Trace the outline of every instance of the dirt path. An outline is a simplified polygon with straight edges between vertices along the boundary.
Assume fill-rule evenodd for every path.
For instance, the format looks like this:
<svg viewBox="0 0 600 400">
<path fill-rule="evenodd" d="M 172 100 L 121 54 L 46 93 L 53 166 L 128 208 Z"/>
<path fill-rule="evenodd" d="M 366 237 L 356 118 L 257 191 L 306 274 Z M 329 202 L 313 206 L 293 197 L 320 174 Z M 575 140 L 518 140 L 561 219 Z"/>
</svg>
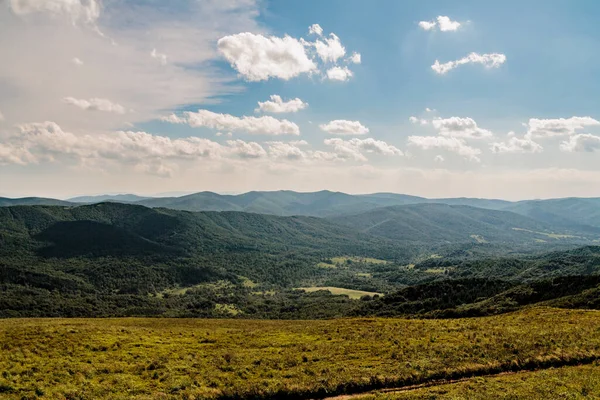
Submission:
<svg viewBox="0 0 600 400">
<path fill-rule="evenodd" d="M 512 372 L 504 372 L 474 377 L 467 377 L 459 379 L 449 380 L 445 379 L 426 382 L 424 383 L 401 387 L 375 390 L 356 394 L 335 396 L 322 399 L 323 400 L 340 400 L 359 399 L 362 397 L 375 394 L 390 393 L 395 393 L 406 392 L 428 387 L 441 386 L 459 383 L 482 377 L 497 377 L 507 375 L 512 375 L 533 372 L 529 370 L 522 370 L 524 371 Z"/>
<path fill-rule="evenodd" d="M 498 373 L 474 376 L 466 377 L 458 379 L 446 379 L 434 380 L 418 384 L 400 387 L 396 388 L 392 388 L 373 390 L 355 394 L 333 396 L 324 398 L 321 400 L 342 400 L 359 399 L 365 396 L 377 394 L 406 392 L 429 387 L 449 385 L 468 381 L 476 378 L 497 377 L 509 375 L 515 375 L 528 373 L 553 368 L 563 368 L 573 366 L 572 364 L 565 364 L 565 365 L 558 367 L 549 366 L 549 367 L 535 369 L 525 369 L 518 371 L 507 371 Z M 585 361 L 577 365 L 583 365 L 591 363 Z"/>
</svg>

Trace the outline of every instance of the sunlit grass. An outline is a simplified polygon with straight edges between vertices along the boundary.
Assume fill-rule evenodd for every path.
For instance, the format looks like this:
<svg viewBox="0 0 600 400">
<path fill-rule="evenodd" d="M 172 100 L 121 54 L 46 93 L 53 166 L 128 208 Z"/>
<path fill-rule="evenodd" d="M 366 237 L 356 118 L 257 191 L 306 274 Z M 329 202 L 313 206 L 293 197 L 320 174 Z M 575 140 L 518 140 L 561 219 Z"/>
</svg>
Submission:
<svg viewBox="0 0 600 400">
<path fill-rule="evenodd" d="M 449 320 L 357 319 L 307 321 L 206 320 L 198 319 L 18 319 L 0 321 L 0 396 L 10 399 L 33 398 L 38 392 L 51 399 L 79 399 L 234 398 L 296 395 L 309 398 L 316 393 L 339 393 L 372 389 L 435 378 L 543 365 L 548 366 L 581 360 L 590 360 L 600 355 L 600 312 L 538 308 L 494 317 Z"/>
<path fill-rule="evenodd" d="M 316 286 L 312 287 L 303 287 L 297 289 L 307 292 L 314 292 L 322 290 L 328 291 L 334 295 L 345 295 L 352 299 L 359 299 L 364 296 L 372 296 L 377 295 L 382 296 L 382 293 L 364 291 L 348 289 L 337 287 L 321 287 Z"/>
<path fill-rule="evenodd" d="M 600 399 L 600 364 L 582 366 L 557 368 L 538 371 L 526 372 L 489 377 L 479 377 L 452 384 L 442 384 L 427 388 L 423 388 L 401 392 L 390 392 L 361 396 L 357 396 L 355 400 L 378 400 L 382 399 L 399 400 L 436 399 L 441 400 L 478 399 L 482 400 L 495 399 L 526 399 L 530 400 L 543 399 Z"/>
</svg>

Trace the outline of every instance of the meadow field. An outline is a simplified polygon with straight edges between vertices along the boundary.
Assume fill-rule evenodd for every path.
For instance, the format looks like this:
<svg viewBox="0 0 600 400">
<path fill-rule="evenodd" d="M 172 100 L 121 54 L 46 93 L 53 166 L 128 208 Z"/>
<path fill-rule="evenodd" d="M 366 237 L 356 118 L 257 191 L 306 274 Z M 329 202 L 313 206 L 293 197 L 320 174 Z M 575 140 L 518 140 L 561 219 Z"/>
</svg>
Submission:
<svg viewBox="0 0 600 400">
<path fill-rule="evenodd" d="M 305 321 L 122 318 L 118 319 L 9 319 L 0 321 L 0 397 L 11 399 L 38 398 L 61 399 L 215 399 L 322 398 L 425 383 L 442 379 L 451 379 L 498 374 L 502 372 L 543 369 L 568 365 L 593 364 L 600 356 L 600 311 L 531 308 L 514 313 L 482 318 L 445 320 L 383 319 L 376 318 Z M 585 390 L 600 392 L 594 385 Z"/>
<path fill-rule="evenodd" d="M 537 371 L 531 371 L 503 374 L 496 376 L 470 378 L 460 382 L 445 384 L 437 384 L 430 387 L 412 388 L 395 391 L 381 391 L 373 394 L 349 396 L 339 396 L 337 400 L 347 399 L 366 400 L 419 400 L 423 399 L 452 400 L 525 399 L 530 400 L 553 399 L 600 399 L 600 364 L 594 363 L 593 365 L 553 368 Z"/>
</svg>

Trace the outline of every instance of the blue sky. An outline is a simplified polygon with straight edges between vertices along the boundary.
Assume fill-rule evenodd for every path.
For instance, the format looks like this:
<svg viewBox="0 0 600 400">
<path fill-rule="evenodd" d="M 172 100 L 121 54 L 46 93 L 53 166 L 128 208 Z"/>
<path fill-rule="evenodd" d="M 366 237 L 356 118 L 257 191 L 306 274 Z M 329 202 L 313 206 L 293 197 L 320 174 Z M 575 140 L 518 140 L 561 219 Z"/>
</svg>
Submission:
<svg viewBox="0 0 600 400">
<path fill-rule="evenodd" d="M 599 195 L 600 113 L 598 109 L 600 50 L 599 4 L 594 1 L 402 1 L 325 1 L 183 0 L 176 2 L 95 0 L 79 4 L 62 0 L 9 0 L 0 13 L 0 38 L 0 48 L 13 62 L 0 68 L 0 196 L 43 195 L 61 197 L 84 194 L 127 192 L 147 194 L 169 191 L 321 190 L 327 189 L 358 193 L 388 191 L 436 197 L 471 196 L 516 199 Z M 294 112 L 263 112 L 254 110 L 273 95 L 309 104 Z M 326 60 L 317 50 L 317 43 L 335 37 L 345 53 Z M 436 72 L 431 65 L 454 62 L 474 53 L 479 61 L 450 66 L 445 73 Z M 327 71 L 335 67 L 351 72 L 344 80 L 328 79 Z M 264 49 L 290 39 L 277 47 L 278 57 L 264 57 Z M 327 131 L 323 126 L 338 120 L 347 128 Z M 286 61 L 296 63 L 297 73 L 281 67 Z M 312 24 L 318 24 L 323 34 L 308 34 Z M 456 25 L 444 30 L 438 16 Z M 360 64 L 348 60 L 353 52 L 360 53 Z M 424 29 L 421 22 L 437 22 L 432 29 Z M 359 132 L 346 127 L 348 123 L 365 128 Z M 47 62 L 32 68 L 36 58 Z M 226 123 L 213 113 L 226 115 Z"/>
</svg>

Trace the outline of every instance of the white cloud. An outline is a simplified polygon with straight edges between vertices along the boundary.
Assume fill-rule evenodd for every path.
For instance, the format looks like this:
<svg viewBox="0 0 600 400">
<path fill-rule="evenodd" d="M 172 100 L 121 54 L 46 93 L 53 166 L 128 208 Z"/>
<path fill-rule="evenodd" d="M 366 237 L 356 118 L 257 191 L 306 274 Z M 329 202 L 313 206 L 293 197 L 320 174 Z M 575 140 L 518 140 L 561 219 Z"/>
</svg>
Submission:
<svg viewBox="0 0 600 400">
<path fill-rule="evenodd" d="M 20 16 L 24 16 L 37 13 L 46 13 L 55 16 L 63 16 L 69 18 L 73 24 L 81 23 L 94 24 L 100 15 L 101 6 L 99 1 L 93 0 L 9 0 L 9 5 L 14 13 Z"/>
<path fill-rule="evenodd" d="M 326 124 L 319 125 L 320 129 L 330 134 L 341 135 L 360 135 L 367 134 L 370 130 L 358 121 L 340 120 L 333 120 Z"/>
<path fill-rule="evenodd" d="M 440 31 L 444 32 L 451 31 L 456 31 L 461 27 L 461 23 L 456 21 L 452 21 L 448 16 L 439 16 L 433 21 L 420 21 L 418 24 L 421 29 L 428 31 L 433 30 L 437 27 L 439 27 Z"/>
<path fill-rule="evenodd" d="M 308 154 L 297 146 L 307 145 L 306 141 L 299 141 L 286 143 L 278 141 L 273 141 L 271 142 L 267 142 L 268 146 L 268 151 L 270 156 L 275 159 L 296 160 L 301 160 L 307 158 Z"/>
<path fill-rule="evenodd" d="M 71 61 L 74 65 L 78 66 L 82 66 L 84 64 L 83 61 L 76 57 L 73 57 Z"/>
<path fill-rule="evenodd" d="M 442 75 L 459 66 L 471 63 L 480 64 L 489 69 L 492 68 L 499 68 L 506 60 L 506 55 L 498 53 L 484 54 L 473 53 L 475 52 L 469 54 L 469 55 L 458 60 L 452 61 L 442 64 L 437 59 L 431 67 L 436 73 Z"/>
<path fill-rule="evenodd" d="M 567 141 L 563 141 L 560 146 L 560 150 L 567 152 L 595 152 L 596 150 L 600 150 L 600 136 L 589 134 L 578 134 L 570 137 Z"/>
<path fill-rule="evenodd" d="M 361 64 L 362 58 L 361 59 L 361 54 L 356 52 L 353 52 L 353 53 L 348 59 L 349 62 L 356 64 Z"/>
<path fill-rule="evenodd" d="M 454 31 L 458 30 L 461 25 L 462 24 L 456 21 L 452 21 L 449 17 L 445 16 L 438 16 L 437 18 L 437 22 L 441 32 L 450 31 Z"/>
<path fill-rule="evenodd" d="M 270 101 L 258 102 L 259 106 L 255 111 L 259 111 L 273 113 L 285 113 L 296 112 L 304 109 L 308 107 L 308 103 L 303 102 L 301 99 L 297 98 L 286 101 L 282 100 L 281 96 L 277 95 L 270 95 Z"/>
<path fill-rule="evenodd" d="M 420 28 L 427 31 L 431 30 L 435 28 L 437 24 L 435 21 L 420 21 L 418 24 Z"/>
<path fill-rule="evenodd" d="M 267 153 L 261 145 L 255 142 L 246 142 L 242 140 L 238 139 L 236 140 L 229 140 L 226 142 L 228 146 L 232 148 L 234 154 L 242 158 L 249 159 L 253 159 L 265 157 Z"/>
<path fill-rule="evenodd" d="M 346 81 L 353 76 L 353 72 L 346 67 L 342 67 L 336 66 L 327 70 L 327 78 L 331 80 L 344 81 Z"/>
<path fill-rule="evenodd" d="M 589 126 L 596 126 L 600 125 L 600 122 L 588 116 L 586 117 L 578 117 L 574 116 L 570 118 L 546 119 L 537 119 L 533 118 L 528 121 L 528 131 L 525 137 L 534 138 L 540 138 L 575 135 L 576 131 Z"/>
<path fill-rule="evenodd" d="M 366 152 L 384 155 L 395 155 L 402 156 L 403 152 L 394 146 L 390 145 L 383 141 L 378 140 L 371 138 L 362 139 L 354 138 L 349 140 L 350 144 Z"/>
<path fill-rule="evenodd" d="M 107 99 L 93 98 L 88 100 L 82 99 L 76 99 L 72 97 L 67 97 L 63 99 L 65 103 L 79 108 L 83 110 L 92 111 L 100 111 L 113 113 L 120 114 L 124 114 L 128 111 L 121 105 L 117 103 L 114 103 Z"/>
<path fill-rule="evenodd" d="M 397 148 L 382 141 L 376 140 L 372 138 L 361 139 L 355 138 L 348 140 L 337 138 L 334 138 L 323 141 L 327 145 L 333 147 L 334 160 L 343 160 L 366 161 L 368 160 L 362 153 L 370 153 L 393 156 L 394 155 L 399 156 L 403 155 L 402 151 Z M 316 156 L 318 157 L 327 158 L 322 152 Z"/>
<path fill-rule="evenodd" d="M 333 33 L 331 33 L 329 37 L 324 39 L 324 41 L 318 39 L 314 44 L 315 48 L 319 57 L 325 62 L 331 62 L 335 63 L 339 59 L 343 57 L 346 53 L 346 51 L 340 40 L 338 36 Z"/>
<path fill-rule="evenodd" d="M 254 117 L 250 116 L 237 117 L 229 114 L 222 114 L 216 113 L 206 110 L 198 110 L 198 112 L 184 112 L 182 117 L 172 114 L 161 119 L 166 122 L 177 123 L 181 124 L 186 123 L 193 127 L 205 127 L 213 129 L 231 131 L 240 131 L 252 134 L 277 135 L 300 135 L 300 130 L 297 124 L 284 119 L 279 120 L 269 116 Z"/>
<path fill-rule="evenodd" d="M 425 119 L 421 119 L 417 117 L 413 116 L 411 116 L 410 118 L 409 116 L 409 121 L 413 124 L 427 125 L 428 123 L 429 122 Z"/>
<path fill-rule="evenodd" d="M 192 137 L 177 139 L 154 135 L 144 132 L 121 131 L 108 133 L 76 135 L 65 131 L 57 124 L 50 121 L 41 123 L 21 124 L 17 126 L 19 133 L 9 137 L 0 148 L 0 163 L 31 164 L 60 161 L 64 163 L 73 162 L 83 165 L 93 164 L 101 168 L 106 164 L 117 163 L 134 166 L 136 170 L 166 175 L 166 170 L 173 170 L 173 164 L 164 164 L 165 160 L 194 160 L 200 158 L 219 158 L 223 150 L 221 145 L 207 139 Z M 10 158 L 4 153 L 9 149 Z"/>
<path fill-rule="evenodd" d="M 2 112 L 0 112 L 0 122 L 4 121 L 5 119 L 4 114 L 3 116 Z"/>
<path fill-rule="evenodd" d="M 437 163 L 443 163 L 445 161 L 444 157 L 440 155 L 436 155 L 434 158 L 434 161 Z"/>
<path fill-rule="evenodd" d="M 322 27 L 318 24 L 314 24 L 309 27 L 309 34 L 314 34 L 318 36 L 322 36 L 323 32 L 323 31 Z"/>
<path fill-rule="evenodd" d="M 437 118 L 432 121 L 432 125 L 438 130 L 440 135 L 450 137 L 469 139 L 479 139 L 493 136 L 492 132 L 488 130 L 480 128 L 472 118 L 451 117 L 446 119 Z"/>
<path fill-rule="evenodd" d="M 302 74 L 316 71 L 317 66 L 307 55 L 304 44 L 298 40 L 289 36 L 281 38 L 273 36 L 269 37 L 246 32 L 223 37 L 217 41 L 218 49 L 230 64 L 236 70 L 246 79 L 250 81 L 259 81 L 277 78 L 288 80 Z"/>
<path fill-rule="evenodd" d="M 125 122 L 141 123 L 156 118 L 164 112 L 186 104 L 201 104 L 222 95 L 238 92 L 241 88 L 230 84 L 235 77 L 224 74 L 212 63 L 220 58 L 214 43 L 221 37 L 239 31 L 258 31 L 256 20 L 258 9 L 253 0 L 205 1 L 183 1 L 166 13 L 154 2 L 103 1 L 99 18 L 85 16 L 74 11 L 75 24 L 71 23 L 70 9 L 57 4 L 79 4 L 83 7 L 100 1 L 82 0 L 0 1 L 0 52 L 2 59 L 11 61 L 0 63 L 1 81 L 10 83 L 10 91 L 0 87 L 0 107 L 12 122 L 55 120 L 72 130 L 83 131 L 113 130 L 124 126 Z M 77 99 L 103 98 L 135 110 L 135 114 L 102 113 L 82 115 L 65 106 L 61 99 L 69 95 Z M 169 50 L 169 64 L 165 66 L 151 60 L 150 53 L 152 48 Z M 86 64 L 79 69 L 74 57 Z M 107 36 L 98 36 L 95 25 Z M 50 72 L 53 79 L 40 79 Z M 13 4 L 17 4 L 19 15 L 14 12 Z M 198 25 L 199 20 L 212 22 Z M 115 38 L 116 44 L 105 37 Z M 92 26 L 86 22 L 94 20 Z"/>
<path fill-rule="evenodd" d="M 411 136 L 407 139 L 409 144 L 420 148 L 424 150 L 437 149 L 444 149 L 462 156 L 471 161 L 480 162 L 478 155 L 481 154 L 481 150 L 467 145 L 464 140 L 455 137 L 433 136 Z"/>
<path fill-rule="evenodd" d="M 159 53 L 155 50 L 157 49 L 153 49 L 151 53 L 150 52 L 151 57 L 159 60 L 161 64 L 162 65 L 166 65 L 167 63 L 168 58 L 166 54 Z"/>
<path fill-rule="evenodd" d="M 497 153 L 538 153 L 543 151 L 543 147 L 537 143 L 530 139 L 526 138 L 521 139 L 514 136 L 512 132 L 508 134 L 509 138 L 507 142 L 500 142 L 492 143 L 491 148 L 492 152 Z"/>
</svg>

